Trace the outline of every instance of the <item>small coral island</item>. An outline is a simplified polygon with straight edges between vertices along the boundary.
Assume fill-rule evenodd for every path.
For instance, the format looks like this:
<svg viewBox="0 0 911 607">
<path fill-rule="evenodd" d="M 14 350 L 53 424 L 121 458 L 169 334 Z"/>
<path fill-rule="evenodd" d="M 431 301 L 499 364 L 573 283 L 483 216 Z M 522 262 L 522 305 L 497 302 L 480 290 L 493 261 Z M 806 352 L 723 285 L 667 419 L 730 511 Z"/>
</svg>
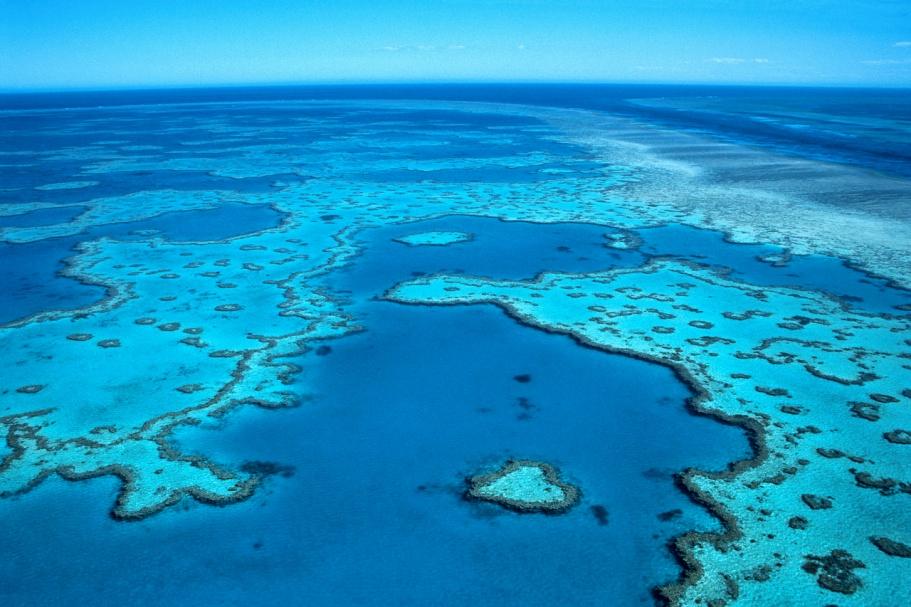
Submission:
<svg viewBox="0 0 911 607">
<path fill-rule="evenodd" d="M 412 246 L 444 246 L 472 240 L 473 235 L 465 232 L 449 231 L 429 231 L 404 236 L 393 239 L 397 242 Z"/>
<path fill-rule="evenodd" d="M 526 460 L 511 460 L 498 470 L 491 473 L 475 476 L 468 479 L 469 488 L 466 493 L 466 499 L 488 501 L 520 513 L 542 512 L 555 514 L 565 512 L 579 501 L 579 489 L 561 481 L 555 468 L 545 463 Z"/>
</svg>

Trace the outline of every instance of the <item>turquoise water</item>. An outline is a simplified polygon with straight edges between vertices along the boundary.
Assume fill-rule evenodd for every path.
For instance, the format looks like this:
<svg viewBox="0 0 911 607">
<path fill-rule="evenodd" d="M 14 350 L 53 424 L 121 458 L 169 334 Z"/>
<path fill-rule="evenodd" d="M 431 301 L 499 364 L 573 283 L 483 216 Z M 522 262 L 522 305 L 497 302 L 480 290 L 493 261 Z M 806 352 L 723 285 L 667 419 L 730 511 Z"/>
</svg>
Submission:
<svg viewBox="0 0 911 607">
<path fill-rule="evenodd" d="M 865 274 L 846 265 L 843 260 L 819 255 L 802 255 L 780 260 L 766 258 L 782 255 L 783 248 L 765 245 L 726 246 L 724 235 L 718 232 L 703 230 L 677 225 L 670 225 L 641 231 L 643 243 L 640 252 L 657 256 L 670 254 L 676 257 L 688 258 L 696 262 L 733 270 L 732 275 L 754 285 L 781 286 L 795 286 L 827 293 L 839 299 L 850 308 L 879 313 L 897 313 L 896 307 L 911 304 L 911 292 L 898 288 L 886 280 Z"/>
<path fill-rule="evenodd" d="M 823 453 L 837 446 L 879 476 L 908 480 L 886 431 L 903 428 L 907 384 L 899 335 L 911 293 L 832 256 L 791 254 L 773 243 L 738 244 L 675 213 L 636 214 L 650 201 L 624 201 L 619 188 L 654 176 L 578 143 L 543 118 L 507 107 L 456 107 L 444 103 L 363 101 L 366 89 L 343 100 L 338 92 L 318 103 L 210 103 L 204 90 L 189 105 L 168 105 L 151 92 L 146 105 L 2 112 L 0 242 L 0 425 L 7 438 L 0 467 L 0 598 L 11 604 L 273 604 L 354 605 L 650 604 L 655 587 L 676 581 L 683 570 L 669 545 L 687 531 L 723 532 L 722 521 L 685 491 L 678 476 L 689 467 L 719 472 L 756 454 L 743 428 L 695 411 L 700 393 L 718 413 L 761 420 L 773 455 L 750 477 L 781 472 L 775 466 L 826 470 L 776 484 L 758 499 L 735 478 L 699 486 L 741 518 L 751 549 L 704 554 L 708 572 L 698 598 L 716 598 L 718 574 L 736 575 L 746 600 L 766 601 L 759 588 L 818 588 L 795 554 L 772 583 L 750 586 L 753 569 L 773 562 L 775 536 L 823 555 L 844 542 L 868 563 L 867 579 L 891 580 L 902 571 L 866 541 L 885 514 L 900 518 L 901 494 L 878 499 Z M 522 514 L 464 499 L 466 478 L 496 470 L 509 458 L 545 461 L 582 492 L 580 502 L 563 515 Z M 589 97 L 590 89 L 540 90 L 531 96 L 505 86 L 487 99 L 630 111 L 638 102 Z M 858 529 L 814 511 L 806 542 L 785 524 L 820 477 Z M 818 139 L 803 144 L 746 126 L 727 135 L 818 158 Z M 844 144 L 832 156 L 870 168 L 895 168 L 868 146 Z M 747 313 L 743 299 L 771 319 L 754 335 L 747 325 L 691 336 Z M 749 370 L 758 387 L 733 394 L 736 365 L 773 365 Z M 881 425 L 852 416 L 848 400 L 883 418 Z M 846 380 L 813 385 L 805 367 Z M 755 336 L 788 345 L 736 350 Z M 481 93 L 469 87 L 437 97 L 474 98 Z M 618 293 L 599 292 L 609 281 L 629 281 Z M 744 109 L 732 100 L 724 120 Z M 891 150 L 904 146 L 886 129 Z"/>
<path fill-rule="evenodd" d="M 67 268 L 63 260 L 72 255 L 77 244 L 103 237 L 124 240 L 148 238 L 152 236 L 175 242 L 217 240 L 275 226 L 280 223 L 281 216 L 266 205 L 246 205 L 229 203 L 209 210 L 170 212 L 145 220 L 102 225 L 75 236 L 53 238 L 18 244 L 0 243 L 0 254 L 6 262 L 0 269 L 0 279 L 6 287 L 0 294 L 0 323 L 12 322 L 47 310 L 72 310 L 95 303 L 104 297 L 105 291 L 101 285 L 87 284 L 61 274 Z M 55 222 L 49 221 L 38 225 L 48 225 Z M 6 225 L 17 226 L 12 222 Z"/>
<path fill-rule="evenodd" d="M 473 230 L 475 241 L 446 247 L 406 247 L 388 238 L 403 227 L 384 228 L 365 235 L 366 251 L 351 267 L 326 280 L 336 289 L 350 291 L 353 311 L 367 330 L 319 345 L 297 362 L 307 370 L 300 388 L 308 396 L 302 407 L 277 413 L 244 409 L 211 429 L 180 431 L 175 438 L 184 451 L 203 453 L 227 465 L 241 467 L 246 462 L 272 462 L 276 472 L 261 494 L 212 518 L 208 507 L 194 506 L 179 523 L 171 513 L 134 526 L 108 522 L 88 543 L 110 565 L 138 550 L 153 550 L 164 533 L 171 550 L 192 555 L 117 576 L 101 597 L 115 597 L 142 579 L 185 600 L 200 600 L 213 590 L 209 569 L 215 560 L 236 579 L 228 599 L 277 604 L 301 593 L 319 604 L 425 604 L 445 595 L 465 603 L 498 604 L 516 599 L 536 605 L 565 599 L 578 603 L 647 601 L 652 584 L 674 578 L 677 568 L 665 544 L 687 528 L 717 529 L 719 524 L 675 487 L 672 474 L 683 465 L 718 469 L 749 452 L 741 431 L 688 413 L 684 405 L 691 392 L 662 367 L 577 346 L 571 339 L 525 328 L 494 309 L 420 309 L 377 300 L 381 286 L 409 278 L 415 272 L 434 272 L 461 263 L 470 271 L 498 276 L 523 276 L 543 266 L 582 269 L 596 266 L 554 248 L 570 241 L 582 252 L 601 255 L 600 267 L 615 266 L 614 255 L 601 246 L 603 229 L 582 225 L 547 226 L 474 218 L 450 218 L 408 226 L 421 229 L 444 225 Z M 511 456 L 542 458 L 562 467 L 584 490 L 583 502 L 564 517 L 525 518 L 488 505 L 463 502 L 464 477 Z M 104 565 L 74 558 L 86 539 L 55 546 L 52 554 L 27 551 L 8 564 L 9 574 L 22 569 L 57 570 L 65 581 L 87 568 L 104 570 Z M 497 244 L 522 243 L 511 259 L 498 256 Z M 608 524 L 600 524 L 591 510 L 596 505 L 608 510 Z M 40 501 L 44 488 L 18 501 Z M 660 515 L 680 511 L 665 522 Z"/>
</svg>

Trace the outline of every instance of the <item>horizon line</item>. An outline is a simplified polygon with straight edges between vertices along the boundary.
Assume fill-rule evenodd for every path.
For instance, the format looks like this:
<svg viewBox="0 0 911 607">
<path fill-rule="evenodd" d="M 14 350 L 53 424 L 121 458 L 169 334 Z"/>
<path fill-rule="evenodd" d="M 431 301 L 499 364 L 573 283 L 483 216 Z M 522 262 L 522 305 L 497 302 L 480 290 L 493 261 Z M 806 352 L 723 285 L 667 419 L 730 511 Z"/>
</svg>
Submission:
<svg viewBox="0 0 911 607">
<path fill-rule="evenodd" d="M 911 90 L 911 85 L 902 85 L 863 83 L 841 83 L 747 82 L 676 81 L 604 80 L 517 79 L 513 80 L 457 79 L 441 79 L 437 80 L 337 80 L 202 83 L 131 84 L 127 85 L 94 85 L 63 87 L 0 87 L 0 95 L 7 96 L 35 94 L 100 93 L 158 91 L 186 91 L 190 90 L 258 88 L 267 89 L 322 87 L 338 88 L 373 87 L 464 86 L 468 85 L 485 86 L 526 86 L 530 85 L 553 86 L 663 86 L 737 88 L 784 88 L 807 89 L 817 88 L 838 89 Z"/>
</svg>

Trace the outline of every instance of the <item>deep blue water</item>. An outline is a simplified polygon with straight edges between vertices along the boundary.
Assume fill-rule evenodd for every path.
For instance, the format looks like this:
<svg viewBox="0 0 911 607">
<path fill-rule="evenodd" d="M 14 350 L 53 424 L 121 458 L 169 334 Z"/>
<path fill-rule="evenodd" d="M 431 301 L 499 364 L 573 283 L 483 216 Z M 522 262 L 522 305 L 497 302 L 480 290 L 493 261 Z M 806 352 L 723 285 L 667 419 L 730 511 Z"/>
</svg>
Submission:
<svg viewBox="0 0 911 607">
<path fill-rule="evenodd" d="M 65 266 L 64 259 L 74 253 L 71 249 L 78 243 L 72 237 L 18 244 L 0 243 L 0 257 L 3 261 L 0 267 L 0 323 L 7 323 L 27 317 L 45 310 L 72 309 L 88 305 L 101 299 L 106 292 L 102 287 L 83 284 L 75 280 L 57 275 Z"/>
<path fill-rule="evenodd" d="M 0 216 L 0 228 L 7 227 L 37 227 L 69 222 L 85 211 L 88 207 L 76 206 L 67 206 L 56 208 L 52 207 L 39 209 L 27 213 L 16 215 Z"/>
<path fill-rule="evenodd" d="M 672 128 L 693 130 L 735 141 L 764 146 L 796 156 L 819 158 L 907 176 L 911 175 L 911 139 L 906 126 L 911 117 L 911 92 L 906 89 L 889 89 L 681 85 L 561 84 L 460 84 L 408 85 L 303 86 L 113 91 L 79 91 L 49 94 L 37 93 L 0 95 L 0 108 L 88 108 L 112 105 L 313 99 L 401 99 L 482 101 L 605 110 L 664 124 Z"/>
<path fill-rule="evenodd" d="M 617 267 L 633 267 L 643 264 L 644 257 L 635 251 L 624 251 L 607 248 L 605 235 L 614 231 L 610 228 L 584 223 L 563 223 L 543 224 L 520 221 L 509 221 L 477 216 L 451 215 L 434 219 L 370 229 L 363 236 L 371 254 L 367 259 L 348 268 L 346 282 L 350 287 L 381 294 L 385 289 L 417 273 L 449 272 L 506 279 L 529 279 L 544 271 L 591 272 Z M 416 233 L 428 231 L 455 231 L 472 234 L 472 240 L 447 246 L 408 247 L 394 239 Z"/>
</svg>

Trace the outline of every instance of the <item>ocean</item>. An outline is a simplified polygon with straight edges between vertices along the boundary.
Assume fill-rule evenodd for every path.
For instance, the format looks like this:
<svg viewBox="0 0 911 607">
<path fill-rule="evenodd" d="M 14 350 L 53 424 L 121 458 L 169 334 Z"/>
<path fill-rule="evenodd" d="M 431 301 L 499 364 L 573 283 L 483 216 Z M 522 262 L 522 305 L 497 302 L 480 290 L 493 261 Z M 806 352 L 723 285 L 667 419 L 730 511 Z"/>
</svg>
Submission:
<svg viewBox="0 0 911 607">
<path fill-rule="evenodd" d="M 824 580 L 809 573 L 802 556 L 844 547 L 866 564 L 852 598 L 872 604 L 907 569 L 868 540 L 870 534 L 911 541 L 881 521 L 906 519 L 908 468 L 903 459 L 911 384 L 905 363 L 911 294 L 905 235 L 911 162 L 911 95 L 897 90 L 591 85 L 478 85 L 273 87 L 19 94 L 0 96 L 0 208 L 0 425 L 8 438 L 0 450 L 0 597 L 12 605 L 92 604 L 529 605 L 631 605 L 722 598 L 737 590 L 758 605 L 784 592 L 830 599 Z M 514 460 L 546 463 L 581 493 L 563 513 L 520 512 L 467 496 L 468 481 Z M 834 511 L 802 505 L 817 492 L 835 500 Z M 881 483 L 857 481 L 858 466 Z"/>
</svg>

